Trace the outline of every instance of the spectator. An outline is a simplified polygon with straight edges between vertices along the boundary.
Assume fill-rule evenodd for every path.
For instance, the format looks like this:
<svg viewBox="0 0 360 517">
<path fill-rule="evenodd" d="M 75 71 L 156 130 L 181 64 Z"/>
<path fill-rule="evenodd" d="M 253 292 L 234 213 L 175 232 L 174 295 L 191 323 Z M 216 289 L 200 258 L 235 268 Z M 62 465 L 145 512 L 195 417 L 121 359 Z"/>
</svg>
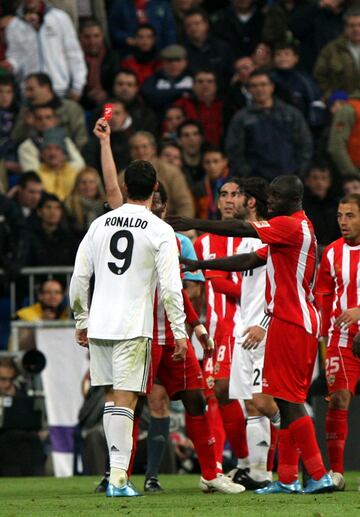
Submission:
<svg viewBox="0 0 360 517">
<path fill-rule="evenodd" d="M 313 224 L 317 240 L 320 246 L 324 247 L 340 237 L 339 228 L 337 222 L 337 210 L 338 202 L 331 194 L 332 180 L 332 176 L 329 168 L 323 164 L 314 164 L 307 172 L 305 176 L 305 188 L 303 202 L 304 211 Z"/>
<path fill-rule="evenodd" d="M 59 120 L 53 107 L 46 105 L 42 106 L 40 105 L 29 109 L 32 118 L 28 117 L 28 122 L 32 121 L 33 131 L 30 137 L 20 144 L 18 148 L 18 159 L 23 171 L 32 170 L 38 170 L 40 165 L 40 148 L 43 142 L 46 132 L 57 127 L 63 131 L 59 126 Z M 65 145 L 70 164 L 77 171 L 85 165 L 82 157 L 75 145 L 69 137 L 65 137 Z"/>
<path fill-rule="evenodd" d="M 321 50 L 325 45 L 339 36 L 342 31 L 343 25 L 342 14 L 345 8 L 346 2 L 343 0 L 320 0 L 317 2 L 310 0 L 281 0 L 278 2 L 274 2 L 270 7 L 266 15 L 264 24 L 263 35 L 264 39 L 272 45 L 275 45 L 285 40 L 290 31 L 295 38 L 300 41 L 300 67 L 306 69 L 308 73 L 311 73 L 317 56 Z"/>
<path fill-rule="evenodd" d="M 177 40 L 182 43 L 185 37 L 183 21 L 184 21 L 185 13 L 194 8 L 198 7 L 201 3 L 202 0 L 171 0 L 171 4 L 174 18 L 176 27 Z"/>
<path fill-rule="evenodd" d="M 81 107 L 74 101 L 67 99 L 61 99 L 54 93 L 51 80 L 48 75 L 41 73 L 36 73 L 28 76 L 25 81 L 25 99 L 28 106 L 48 105 L 54 108 L 59 119 L 61 127 L 63 126 L 67 134 L 79 149 L 86 143 L 88 138 L 84 113 Z M 12 136 L 13 140 L 18 144 L 30 136 L 32 128 L 28 122 L 29 118 L 27 109 L 24 106 L 20 111 Z"/>
<path fill-rule="evenodd" d="M 183 165 L 182 159 L 181 152 L 179 145 L 173 142 L 169 142 L 163 144 L 161 148 L 159 156 L 161 160 L 167 163 L 175 166 L 181 170 Z"/>
<path fill-rule="evenodd" d="M 71 193 L 65 201 L 65 205 L 72 218 L 74 231 L 81 237 L 85 234 L 93 220 L 104 213 L 104 205 L 106 198 L 99 174 L 96 169 L 89 167 L 85 167 L 78 175 Z"/>
<path fill-rule="evenodd" d="M 185 112 L 183 107 L 179 105 L 175 105 L 168 108 L 165 113 L 164 120 L 162 126 L 162 138 L 167 140 L 176 141 L 177 139 L 177 129 L 180 124 L 185 120 Z"/>
<path fill-rule="evenodd" d="M 248 90 L 247 85 L 250 74 L 256 69 L 253 59 L 249 56 L 236 59 L 234 63 L 234 74 L 232 78 L 230 86 L 225 99 L 224 114 L 224 120 L 226 126 L 233 115 L 240 109 L 251 103 L 251 95 Z"/>
<path fill-rule="evenodd" d="M 353 94 L 335 114 L 331 126 L 328 144 L 328 152 L 336 167 L 341 175 L 357 174 L 360 179 L 360 91 Z"/>
<path fill-rule="evenodd" d="M 11 138 L 11 133 L 14 126 L 18 108 L 15 96 L 15 80 L 13 76 L 8 74 L 4 75 L 0 75 L 0 178 L 6 188 L 8 181 L 8 174 L 19 173 L 20 169 L 17 159 L 15 145 Z"/>
<path fill-rule="evenodd" d="M 348 175 L 343 177 L 343 187 L 344 193 L 346 196 L 354 194 L 360 194 L 360 179 L 358 174 L 354 175 Z"/>
<path fill-rule="evenodd" d="M 7 194 L 7 196 L 13 199 L 20 209 L 25 219 L 28 220 L 33 215 L 37 208 L 41 199 L 43 192 L 43 188 L 41 178 L 33 171 L 29 171 L 22 174 L 20 178 L 19 184 L 12 188 Z"/>
<path fill-rule="evenodd" d="M 31 223 L 29 236 L 30 244 L 30 248 L 27 260 L 27 266 L 56 266 L 73 265 L 78 243 L 72 231 L 67 228 L 63 206 L 59 199 L 55 196 L 51 194 L 44 194 L 37 208 L 37 218 Z"/>
<path fill-rule="evenodd" d="M 118 170 L 124 169 L 130 160 L 129 147 L 129 140 L 138 128 L 136 126 L 131 116 L 127 110 L 124 102 L 117 100 L 113 101 L 113 112 L 111 121 L 109 122 L 111 129 L 110 140 L 116 166 Z M 83 148 L 83 154 L 86 164 L 100 171 L 101 169 L 101 149 L 99 139 L 94 135 L 92 135 L 89 140 L 88 144 Z"/>
<path fill-rule="evenodd" d="M 50 0 L 50 2 L 53 6 L 63 10 L 69 15 L 76 29 L 79 30 L 79 23 L 81 23 L 83 18 L 92 17 L 99 21 L 102 30 L 105 36 L 107 41 L 109 40 L 108 35 L 106 9 L 105 0 L 90 0 L 85 2 L 77 0 Z"/>
<path fill-rule="evenodd" d="M 228 179 L 229 172 L 228 167 L 228 162 L 226 157 L 220 149 L 214 146 L 210 146 L 204 151 L 202 164 L 205 173 L 204 188 L 206 195 L 202 198 L 198 200 L 197 207 L 197 217 L 204 219 L 212 219 L 216 220 L 219 218 L 218 203 L 219 192 L 221 187 Z"/>
<path fill-rule="evenodd" d="M 261 41 L 261 35 L 263 26 L 264 18 L 257 6 L 255 0 L 231 0 L 230 6 L 224 9 L 219 13 L 219 17 L 214 28 L 214 34 L 227 42 L 230 46 L 236 57 L 247 56 L 251 55 L 254 51 L 259 41 Z"/>
<path fill-rule="evenodd" d="M 266 42 L 260 41 L 256 46 L 251 56 L 257 69 L 263 67 L 269 68 L 272 66 L 272 62 L 273 58 L 272 49 Z"/>
<path fill-rule="evenodd" d="M 274 98 L 274 85 L 268 72 L 260 69 L 254 71 L 250 76 L 248 87 L 253 99 L 253 104 L 236 113 L 230 123 L 226 139 L 226 148 L 230 162 L 230 170 L 232 174 L 243 176 L 258 176 L 271 180 L 282 174 L 296 174 L 302 177 L 307 169 L 312 155 L 312 139 L 304 118 L 298 110 Z"/>
<path fill-rule="evenodd" d="M 162 68 L 145 81 L 142 88 L 142 93 L 146 102 L 161 115 L 168 107 L 185 94 L 190 93 L 193 85 L 193 79 L 187 68 L 188 64 L 186 51 L 185 48 L 179 45 L 171 45 L 162 50 L 160 56 L 162 60 Z"/>
<path fill-rule="evenodd" d="M 211 35 L 209 21 L 207 13 L 202 8 L 194 8 L 184 13 L 184 31 L 186 36 L 184 41 L 184 45 L 187 51 L 188 61 L 190 70 L 193 74 L 198 70 L 205 67 L 212 68 L 219 78 L 228 82 L 231 75 L 233 58 L 232 51 L 228 44 L 221 39 Z"/>
<path fill-rule="evenodd" d="M 345 90 L 350 94 L 359 87 L 360 77 L 360 7 L 355 7 L 347 10 L 344 15 L 345 27 L 343 33 L 323 48 L 318 56 L 314 70 L 314 77 L 325 97 L 328 97 L 335 90 Z"/>
<path fill-rule="evenodd" d="M 320 100 L 320 92 L 316 84 L 308 74 L 297 69 L 299 60 L 298 41 L 289 39 L 276 45 L 274 53 L 274 68 L 271 74 L 273 80 L 277 88 L 283 99 L 299 109 L 304 116 L 311 128 L 317 128 L 325 125 L 326 121 L 326 106 Z"/>
<path fill-rule="evenodd" d="M 203 182 L 205 175 L 202 165 L 204 138 L 203 130 L 201 125 L 198 121 L 189 119 L 180 124 L 178 128 L 178 142 L 182 153 L 183 169 L 188 185 L 195 199 L 205 196 L 205 194 Z"/>
<path fill-rule="evenodd" d="M 134 46 L 130 55 L 125 58 L 121 63 L 121 66 L 126 69 L 131 69 L 136 73 L 140 87 L 147 78 L 154 74 L 160 67 L 160 62 L 157 57 L 156 38 L 156 33 L 153 27 L 149 24 L 142 24 L 137 28 L 134 40 Z"/>
<path fill-rule="evenodd" d="M 211 69 L 201 68 L 195 73 L 192 94 L 178 100 L 175 105 L 182 107 L 185 113 L 186 117 L 200 122 L 204 132 L 205 139 L 208 143 L 219 146 L 222 140 L 224 126 L 223 121 L 223 112 L 224 102 L 218 98 L 218 88 L 216 75 Z"/>
<path fill-rule="evenodd" d="M 154 111 L 146 105 L 139 94 L 139 82 L 136 74 L 134 71 L 124 69 L 119 71 L 115 77 L 113 88 L 113 97 L 118 100 L 124 102 L 127 110 L 133 119 L 135 126 L 141 130 L 148 131 L 151 133 L 156 134 L 158 129 L 158 123 Z"/>
<path fill-rule="evenodd" d="M 45 132 L 40 148 L 40 155 L 41 161 L 39 166 L 36 171 L 39 175 L 42 181 L 45 192 L 53 194 L 63 201 L 70 193 L 80 168 L 84 165 L 83 163 L 76 168 L 69 162 L 66 152 L 65 136 L 62 128 L 54 128 Z"/>
<path fill-rule="evenodd" d="M 25 261 L 28 249 L 28 237 L 25 220 L 15 202 L 4 195 L 0 193 L 0 267 L 4 269 L 6 274 L 10 278 L 16 277 L 20 269 L 25 265 Z"/>
<path fill-rule="evenodd" d="M 176 43 L 176 34 L 174 18 L 169 3 L 165 0 L 145 0 L 141 2 L 132 0 L 113 0 L 110 5 L 108 11 L 108 23 L 110 35 L 114 46 L 124 57 L 130 53 L 135 43 L 135 35 L 138 25 L 145 23 L 149 23 L 154 27 L 157 37 L 157 48 L 161 49 L 169 45 Z"/>
<path fill-rule="evenodd" d="M 60 97 L 67 96 L 73 100 L 79 101 L 86 79 L 86 68 L 84 59 L 74 27 L 68 15 L 62 11 L 53 7 L 41 0 L 22 0 L 16 16 L 6 28 L 6 40 L 7 44 L 6 59 L 11 65 L 13 72 L 18 76 L 21 84 L 30 73 L 45 72 L 51 77 L 55 92 Z"/>
<path fill-rule="evenodd" d="M 153 136 L 149 133 L 143 131 L 139 131 L 132 136 L 130 140 L 130 146 L 131 158 L 134 160 L 144 160 L 151 161 L 157 172 L 158 180 L 163 184 L 168 196 L 168 213 L 180 215 L 195 214 L 190 192 L 187 186 L 183 174 L 180 169 L 159 159 L 156 154 L 156 142 Z"/>
<path fill-rule="evenodd" d="M 119 58 L 116 52 L 107 47 L 103 30 L 100 23 L 95 18 L 86 18 L 81 23 L 79 37 L 85 60 L 87 67 L 87 78 L 83 93 L 81 100 L 82 105 L 86 110 L 90 110 L 101 104 L 110 96 L 116 70 L 118 66 Z"/>
</svg>

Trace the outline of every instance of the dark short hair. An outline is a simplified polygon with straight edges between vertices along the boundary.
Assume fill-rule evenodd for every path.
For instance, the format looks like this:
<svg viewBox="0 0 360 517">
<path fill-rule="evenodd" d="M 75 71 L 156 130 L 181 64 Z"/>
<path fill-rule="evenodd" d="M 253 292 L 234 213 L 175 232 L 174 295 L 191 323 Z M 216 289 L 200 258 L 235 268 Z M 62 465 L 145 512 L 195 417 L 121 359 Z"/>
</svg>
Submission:
<svg viewBox="0 0 360 517">
<path fill-rule="evenodd" d="M 37 81 L 40 86 L 48 86 L 51 91 L 53 92 L 53 87 L 51 79 L 49 75 L 45 73 L 41 72 L 37 72 L 39 73 L 30 73 L 30 74 L 26 76 L 25 80 L 34 79 Z"/>
<path fill-rule="evenodd" d="M 349 182 L 356 181 L 360 182 L 360 176 L 358 174 L 354 173 L 352 174 L 348 174 L 343 176 L 343 184 Z"/>
<path fill-rule="evenodd" d="M 209 24 L 210 23 L 209 18 L 209 17 L 206 11 L 200 7 L 194 7 L 189 9 L 184 13 L 184 17 L 185 19 L 191 16 L 198 15 L 200 15 L 203 19 L 205 21 Z"/>
<path fill-rule="evenodd" d="M 89 27 L 97 27 L 101 29 L 103 33 L 103 30 L 101 24 L 97 18 L 90 16 L 82 18 L 79 24 L 79 32 L 81 35 L 81 32 L 85 29 Z"/>
<path fill-rule="evenodd" d="M 330 166 L 325 162 L 316 162 L 312 164 L 311 164 L 309 168 L 307 169 L 305 174 L 305 178 L 309 178 L 314 170 L 318 170 L 325 171 L 329 173 L 330 177 L 332 177 L 332 172 Z"/>
<path fill-rule="evenodd" d="M 360 210 L 360 194 L 351 194 L 342 198 L 339 203 L 340 204 L 354 203 L 357 204 L 357 205 Z"/>
<path fill-rule="evenodd" d="M 168 199 L 168 196 L 165 188 L 163 184 L 159 180 L 158 185 L 158 190 L 162 204 L 163 204 L 167 203 Z"/>
<path fill-rule="evenodd" d="M 210 66 L 206 66 L 202 67 L 198 67 L 194 73 L 193 75 L 194 81 L 198 75 L 203 73 L 206 74 L 211 74 L 215 79 L 216 83 L 218 83 L 218 77 L 216 71 Z"/>
<path fill-rule="evenodd" d="M 63 283 L 60 280 L 52 278 L 49 278 L 42 282 L 39 288 L 39 293 L 41 294 L 44 290 L 44 286 L 49 282 L 56 282 L 60 287 L 63 293 L 65 292 L 65 287 Z"/>
<path fill-rule="evenodd" d="M 261 67 L 262 68 L 258 68 L 251 72 L 248 79 L 248 83 L 252 78 L 255 78 L 261 76 L 266 76 L 271 83 L 274 83 L 270 72 L 267 68 Z"/>
<path fill-rule="evenodd" d="M 154 189 L 157 180 L 157 176 L 155 168 L 149 161 L 141 160 L 134 160 L 126 167 L 124 175 L 124 181 L 127 188 L 129 198 L 136 200 L 145 200 L 149 198 Z"/>
<path fill-rule="evenodd" d="M 206 144 L 203 149 L 203 156 L 207 153 L 216 153 L 220 154 L 224 157 L 226 157 L 226 155 L 225 151 L 220 148 L 220 147 L 213 144 Z"/>
<path fill-rule="evenodd" d="M 17 376 L 19 372 L 13 357 L 6 356 L 2 356 L 1 358 L 0 356 L 0 367 L 12 369 L 16 372 L 16 374 Z"/>
<path fill-rule="evenodd" d="M 61 201 L 56 195 L 45 192 L 44 192 L 42 196 L 38 205 L 38 209 L 39 209 L 43 208 L 46 203 L 49 202 L 55 202 L 59 203 L 62 208 L 63 206 Z"/>
<path fill-rule="evenodd" d="M 194 119 L 187 119 L 181 123 L 178 127 L 177 130 L 177 135 L 180 139 L 183 128 L 187 127 L 188 126 L 193 126 L 197 127 L 201 135 L 204 136 L 204 133 L 203 128 L 200 122 Z"/>
<path fill-rule="evenodd" d="M 41 109 L 51 109 L 54 113 L 54 114 L 56 113 L 56 109 L 54 107 L 51 103 L 46 103 L 42 104 L 30 105 L 29 110 L 33 113 Z"/>
<path fill-rule="evenodd" d="M 118 68 L 114 76 L 114 81 L 113 85 L 115 82 L 115 80 L 119 74 L 124 74 L 129 75 L 135 78 L 137 86 L 138 84 L 139 86 L 139 79 L 137 75 L 133 70 L 126 68 Z"/>
<path fill-rule="evenodd" d="M 245 196 L 252 197 L 256 199 L 256 203 L 257 215 L 265 219 L 268 217 L 267 202 L 267 197 L 269 184 L 267 180 L 263 178 L 259 177 L 249 177 L 242 180 L 242 186 Z"/>
<path fill-rule="evenodd" d="M 136 32 L 137 33 L 142 29 L 147 29 L 151 31 L 156 38 L 156 31 L 154 27 L 154 26 L 149 23 L 142 23 L 137 27 Z"/>
<path fill-rule="evenodd" d="M 345 22 L 351 17 L 360 16 L 360 8 L 358 5 L 354 5 L 354 6 L 349 8 L 345 11 L 343 15 L 343 19 Z"/>
<path fill-rule="evenodd" d="M 11 86 L 14 92 L 16 85 L 16 81 L 15 77 L 11 74 L 3 74 L 5 75 L 0 75 L 0 86 Z"/>
<path fill-rule="evenodd" d="M 39 175 L 34 171 L 29 171 L 25 172 L 20 176 L 19 185 L 20 188 L 25 188 L 29 182 L 32 182 L 42 184 L 42 181 Z"/>
<path fill-rule="evenodd" d="M 161 154 L 163 150 L 169 147 L 173 147 L 177 149 L 181 152 L 181 148 L 177 142 L 170 140 L 165 140 L 160 143 L 159 155 L 160 154 Z"/>
</svg>

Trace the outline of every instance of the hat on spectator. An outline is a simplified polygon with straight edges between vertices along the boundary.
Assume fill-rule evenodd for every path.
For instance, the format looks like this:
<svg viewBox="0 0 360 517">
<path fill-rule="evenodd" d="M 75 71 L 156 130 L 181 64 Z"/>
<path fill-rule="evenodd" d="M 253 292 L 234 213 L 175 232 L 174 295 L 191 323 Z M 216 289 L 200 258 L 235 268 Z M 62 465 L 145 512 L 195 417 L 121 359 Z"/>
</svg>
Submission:
<svg viewBox="0 0 360 517">
<path fill-rule="evenodd" d="M 45 131 L 43 135 L 43 139 L 40 145 L 40 149 L 42 150 L 49 145 L 57 145 L 66 153 L 67 151 L 65 141 L 65 130 L 61 127 L 55 127 Z"/>
<path fill-rule="evenodd" d="M 329 107 L 330 107 L 337 101 L 342 100 L 344 101 L 348 99 L 349 97 L 349 93 L 344 90 L 336 90 L 332 92 L 332 93 L 329 97 L 327 102 L 328 106 Z"/>
<path fill-rule="evenodd" d="M 165 47 L 160 53 L 160 58 L 164 60 L 175 60 L 186 59 L 187 55 L 186 49 L 182 46 L 180 45 L 175 44 Z"/>
</svg>

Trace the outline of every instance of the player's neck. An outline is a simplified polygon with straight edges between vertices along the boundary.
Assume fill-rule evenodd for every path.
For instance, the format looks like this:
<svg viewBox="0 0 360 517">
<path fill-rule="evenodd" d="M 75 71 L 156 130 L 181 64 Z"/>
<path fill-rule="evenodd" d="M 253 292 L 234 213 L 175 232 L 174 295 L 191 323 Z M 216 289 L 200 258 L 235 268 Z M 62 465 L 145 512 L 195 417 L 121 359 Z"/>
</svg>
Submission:
<svg viewBox="0 0 360 517">
<path fill-rule="evenodd" d="M 127 201 L 127 203 L 133 205 L 144 206 L 150 210 L 151 206 L 151 198 L 149 198 L 146 200 L 133 200 L 128 198 Z"/>
<path fill-rule="evenodd" d="M 350 246 L 356 246 L 360 245 L 360 236 L 357 237 L 349 239 L 344 239 L 347 245 L 348 244 Z"/>
</svg>

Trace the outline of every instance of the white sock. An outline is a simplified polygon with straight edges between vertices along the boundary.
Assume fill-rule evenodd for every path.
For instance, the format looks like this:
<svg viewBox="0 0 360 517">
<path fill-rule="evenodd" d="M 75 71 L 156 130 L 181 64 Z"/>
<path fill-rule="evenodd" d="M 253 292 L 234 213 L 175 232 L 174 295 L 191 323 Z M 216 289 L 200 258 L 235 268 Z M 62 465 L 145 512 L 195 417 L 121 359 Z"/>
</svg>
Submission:
<svg viewBox="0 0 360 517">
<path fill-rule="evenodd" d="M 245 457 L 247 458 L 238 458 L 237 464 L 237 468 L 244 470 L 245 469 L 250 467 L 249 457 Z"/>
<path fill-rule="evenodd" d="M 114 406 L 110 420 L 108 430 L 110 449 L 110 482 L 116 486 L 121 486 L 127 481 L 126 473 L 129 466 L 133 443 L 133 439 L 132 435 L 133 429 L 134 411 L 128 408 Z"/>
<path fill-rule="evenodd" d="M 278 410 L 273 416 L 270 420 L 272 424 L 273 424 L 276 429 L 280 429 L 280 421 L 281 423 L 280 411 Z"/>
<path fill-rule="evenodd" d="M 114 401 L 110 401 L 105 403 L 104 407 L 103 418 L 103 426 L 109 453 L 110 455 L 109 435 L 109 425 L 114 405 Z"/>
<path fill-rule="evenodd" d="M 256 481 L 263 481 L 268 479 L 269 477 L 267 470 L 267 461 L 271 438 L 270 433 L 270 422 L 268 418 L 264 416 L 258 417 L 248 417 L 247 424 L 247 438 L 249 450 L 250 468 L 250 476 Z"/>
</svg>

